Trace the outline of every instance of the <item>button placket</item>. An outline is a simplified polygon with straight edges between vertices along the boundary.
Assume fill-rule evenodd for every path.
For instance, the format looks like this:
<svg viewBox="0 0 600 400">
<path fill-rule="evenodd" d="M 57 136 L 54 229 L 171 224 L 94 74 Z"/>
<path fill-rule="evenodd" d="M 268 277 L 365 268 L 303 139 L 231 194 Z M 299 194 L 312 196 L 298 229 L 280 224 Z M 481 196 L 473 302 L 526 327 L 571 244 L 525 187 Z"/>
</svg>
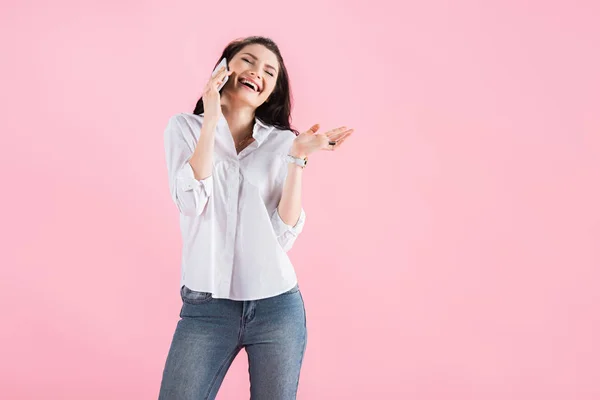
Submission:
<svg viewBox="0 0 600 400">
<path fill-rule="evenodd" d="M 228 250 L 226 255 L 227 257 L 226 264 L 228 267 L 221 278 L 220 283 L 220 289 L 225 293 L 229 293 L 233 268 L 233 253 L 235 245 L 235 237 L 238 217 L 236 212 L 239 192 L 239 169 L 237 162 L 233 161 L 229 161 L 226 169 L 230 172 L 227 186 L 229 190 L 227 204 L 227 230 L 225 240 L 226 246 Z"/>
</svg>

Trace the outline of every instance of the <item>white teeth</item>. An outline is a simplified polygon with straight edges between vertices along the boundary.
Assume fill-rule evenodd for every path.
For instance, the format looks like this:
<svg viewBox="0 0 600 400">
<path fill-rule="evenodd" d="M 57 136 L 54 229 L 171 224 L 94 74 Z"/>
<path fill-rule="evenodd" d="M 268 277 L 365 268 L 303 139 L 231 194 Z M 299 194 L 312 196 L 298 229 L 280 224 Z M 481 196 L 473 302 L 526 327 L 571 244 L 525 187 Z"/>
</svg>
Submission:
<svg viewBox="0 0 600 400">
<path fill-rule="evenodd" d="M 248 80 L 244 78 L 240 79 L 241 84 L 242 83 L 246 83 L 250 84 L 255 91 L 258 91 L 257 85 L 251 81 Z"/>
</svg>

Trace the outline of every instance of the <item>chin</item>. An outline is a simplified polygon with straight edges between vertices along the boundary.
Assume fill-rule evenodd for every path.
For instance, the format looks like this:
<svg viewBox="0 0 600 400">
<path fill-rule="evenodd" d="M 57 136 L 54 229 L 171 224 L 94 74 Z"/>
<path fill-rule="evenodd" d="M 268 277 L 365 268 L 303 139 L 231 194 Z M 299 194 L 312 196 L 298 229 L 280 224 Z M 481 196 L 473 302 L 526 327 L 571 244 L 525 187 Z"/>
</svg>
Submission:
<svg viewBox="0 0 600 400">
<path fill-rule="evenodd" d="M 264 100 L 260 101 L 262 100 L 255 98 L 248 98 L 251 97 L 243 94 L 229 93 L 229 98 L 235 103 L 240 105 L 249 106 L 255 108 L 257 108 L 263 104 L 264 104 Z"/>
</svg>

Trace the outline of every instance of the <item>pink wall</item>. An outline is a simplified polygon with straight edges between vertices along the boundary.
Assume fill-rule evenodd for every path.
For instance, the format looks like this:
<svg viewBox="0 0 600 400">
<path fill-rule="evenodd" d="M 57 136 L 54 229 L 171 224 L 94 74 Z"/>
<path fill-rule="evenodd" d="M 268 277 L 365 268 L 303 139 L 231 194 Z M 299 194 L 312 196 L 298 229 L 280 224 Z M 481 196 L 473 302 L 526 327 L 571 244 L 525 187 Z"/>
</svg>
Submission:
<svg viewBox="0 0 600 400">
<path fill-rule="evenodd" d="M 583 400 L 600 398 L 600 113 L 600 6 L 594 1 L 496 1 L 356 2 L 304 0 L 293 5 L 283 2 L 83 2 L 77 1 L 4 3 L 1 15 L 2 75 L 2 251 L 0 285 L 0 396 L 4 399 L 156 399 L 161 373 L 181 304 L 178 292 L 180 241 L 177 212 L 168 192 L 162 133 L 170 115 L 191 110 L 212 67 L 228 40 L 251 34 L 269 35 L 279 43 L 289 68 L 296 102 L 294 124 L 301 131 L 318 121 L 325 129 L 345 124 L 357 130 L 340 152 L 315 155 L 305 173 L 303 202 L 308 216 L 306 229 L 290 254 L 297 269 L 308 312 L 309 339 L 298 399 L 532 400 Z M 225 381 L 218 399 L 246 399 L 249 393 L 245 354 L 241 353 Z"/>
</svg>

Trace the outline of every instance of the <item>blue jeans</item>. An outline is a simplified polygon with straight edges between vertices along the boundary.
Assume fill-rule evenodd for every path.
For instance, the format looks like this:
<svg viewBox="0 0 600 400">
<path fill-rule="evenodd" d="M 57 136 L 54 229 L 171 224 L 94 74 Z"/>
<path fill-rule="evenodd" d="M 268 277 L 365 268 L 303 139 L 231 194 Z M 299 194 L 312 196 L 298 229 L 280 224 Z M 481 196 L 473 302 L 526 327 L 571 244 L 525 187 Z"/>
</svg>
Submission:
<svg viewBox="0 0 600 400">
<path fill-rule="evenodd" d="M 185 286 L 181 287 L 182 308 L 166 361 L 159 394 L 159 400 L 206 400 L 215 398 L 227 371 L 239 351 L 244 348 L 248 356 L 251 400 L 283 400 L 296 399 L 300 371 L 306 345 L 307 336 L 304 303 L 297 284 L 293 289 L 280 295 L 269 298 L 251 301 L 239 301 L 212 298 L 210 293 L 194 291 Z"/>
</svg>

